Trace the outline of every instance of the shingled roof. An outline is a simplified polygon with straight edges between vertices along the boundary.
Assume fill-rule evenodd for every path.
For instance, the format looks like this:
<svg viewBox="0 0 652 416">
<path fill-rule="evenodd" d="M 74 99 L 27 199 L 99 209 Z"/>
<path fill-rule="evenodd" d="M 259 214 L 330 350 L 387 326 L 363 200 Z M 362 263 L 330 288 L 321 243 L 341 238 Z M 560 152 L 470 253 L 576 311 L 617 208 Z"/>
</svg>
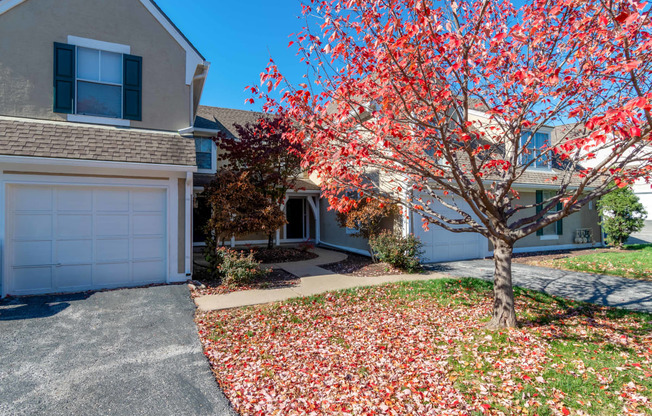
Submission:
<svg viewBox="0 0 652 416">
<path fill-rule="evenodd" d="M 195 120 L 194 127 L 204 129 L 219 130 L 223 132 L 230 138 L 237 138 L 237 132 L 235 128 L 235 124 L 244 125 L 248 123 L 254 123 L 261 118 L 265 116 L 265 113 L 217 107 L 203 106 L 200 105 Z"/>
<path fill-rule="evenodd" d="M 0 117 L 0 155 L 6 155 L 124 162 L 195 166 L 195 152 L 194 141 L 176 134 L 141 130 L 88 125 L 65 122 L 41 121 Z"/>
</svg>

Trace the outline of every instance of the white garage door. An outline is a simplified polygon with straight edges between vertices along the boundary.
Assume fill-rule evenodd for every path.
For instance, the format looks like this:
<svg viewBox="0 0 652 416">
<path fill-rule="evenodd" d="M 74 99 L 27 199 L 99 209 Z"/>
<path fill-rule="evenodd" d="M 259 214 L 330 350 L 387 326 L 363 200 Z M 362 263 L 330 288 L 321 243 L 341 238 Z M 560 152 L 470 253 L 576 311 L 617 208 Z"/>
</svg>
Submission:
<svg viewBox="0 0 652 416">
<path fill-rule="evenodd" d="M 7 234 L 8 294 L 16 295 L 81 291 L 85 290 L 166 282 L 166 193 L 164 189 L 54 186 L 10 185 L 8 189 Z"/>
<path fill-rule="evenodd" d="M 640 201 L 644 206 L 646 210 L 647 214 L 647 219 L 648 221 L 652 221 L 652 194 L 651 192 L 647 192 L 645 193 L 638 193 L 637 196 L 638 196 Z"/>
<path fill-rule="evenodd" d="M 487 249 L 487 242 L 486 238 L 476 233 L 456 233 L 448 231 L 442 228 L 431 224 L 429 231 L 425 231 L 422 226 L 422 217 L 418 215 L 414 216 L 413 230 L 414 234 L 421 239 L 424 245 L 424 249 L 423 262 L 428 263 L 462 260 L 481 258 L 485 256 Z M 440 213 L 449 215 L 453 218 L 459 218 L 453 212 L 440 204 L 432 204 L 430 205 Z M 461 209 L 468 208 L 467 204 L 457 203 Z"/>
</svg>

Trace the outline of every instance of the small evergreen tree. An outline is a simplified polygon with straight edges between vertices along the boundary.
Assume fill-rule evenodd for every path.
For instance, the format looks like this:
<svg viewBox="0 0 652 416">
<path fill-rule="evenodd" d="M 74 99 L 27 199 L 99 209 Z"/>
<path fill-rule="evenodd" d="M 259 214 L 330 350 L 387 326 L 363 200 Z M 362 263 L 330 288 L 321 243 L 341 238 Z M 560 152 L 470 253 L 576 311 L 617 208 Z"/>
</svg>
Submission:
<svg viewBox="0 0 652 416">
<path fill-rule="evenodd" d="M 639 199 L 629 186 L 618 188 L 614 187 L 613 191 L 607 194 L 600 199 L 597 205 L 602 219 L 601 223 L 607 235 L 606 239 L 608 244 L 621 248 L 625 242 L 633 232 L 637 232 L 643 228 L 645 218 L 647 213 Z"/>
</svg>

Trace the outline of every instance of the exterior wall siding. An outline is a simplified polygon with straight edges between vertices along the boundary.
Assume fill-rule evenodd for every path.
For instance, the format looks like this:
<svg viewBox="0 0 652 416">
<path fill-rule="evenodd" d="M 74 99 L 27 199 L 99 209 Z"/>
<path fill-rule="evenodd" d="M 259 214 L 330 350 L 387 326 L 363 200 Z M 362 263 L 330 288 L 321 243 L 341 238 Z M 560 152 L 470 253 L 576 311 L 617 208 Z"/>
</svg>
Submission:
<svg viewBox="0 0 652 416">
<path fill-rule="evenodd" d="M 366 239 L 347 234 L 345 228 L 339 226 L 336 219 L 336 211 L 327 209 L 329 208 L 328 200 L 320 199 L 320 215 L 321 237 L 321 242 L 335 246 L 345 248 L 349 248 L 369 252 L 369 247 Z"/>
<path fill-rule="evenodd" d="M 186 53 L 181 47 L 138 0 L 45 0 L 33 1 L 29 0 L 0 15 L 0 68 L 0 115 L 53 120 L 67 120 L 67 114 L 53 113 L 53 42 L 66 43 L 69 35 L 131 46 L 131 54 L 143 57 L 142 121 L 131 121 L 131 127 L 175 131 L 188 126 L 190 122 L 190 87 L 185 84 Z"/>
<path fill-rule="evenodd" d="M 575 230 L 580 229 L 591 229 L 593 238 L 593 243 L 597 244 L 601 242 L 601 229 L 599 223 L 599 217 L 595 202 L 590 210 L 588 206 L 584 206 L 582 210 L 563 219 L 563 235 L 559 235 L 557 239 L 543 239 L 535 234 L 532 234 L 520 240 L 516 243 L 515 248 L 542 247 L 548 247 L 562 245 L 571 245 L 575 244 Z M 527 191 L 520 192 L 522 204 L 534 204 L 536 200 L 535 191 Z M 534 213 L 534 208 L 527 212 L 516 216 L 514 220 Z M 491 244 L 489 248 L 491 251 Z"/>
</svg>

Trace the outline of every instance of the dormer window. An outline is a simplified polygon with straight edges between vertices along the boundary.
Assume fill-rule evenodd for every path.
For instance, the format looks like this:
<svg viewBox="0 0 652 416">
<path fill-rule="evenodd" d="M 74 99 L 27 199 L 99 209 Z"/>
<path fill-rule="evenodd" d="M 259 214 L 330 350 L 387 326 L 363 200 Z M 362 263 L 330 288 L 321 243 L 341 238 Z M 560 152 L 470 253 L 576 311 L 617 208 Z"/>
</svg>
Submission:
<svg viewBox="0 0 652 416">
<path fill-rule="evenodd" d="M 142 58 L 128 54 L 131 49 L 127 46 L 81 38 L 69 37 L 70 44 L 54 43 L 54 112 L 67 113 L 69 121 L 82 121 L 127 125 L 119 122 L 129 120 L 142 120 Z"/>
<path fill-rule="evenodd" d="M 550 134 L 546 132 L 539 132 L 535 133 L 533 138 L 531 132 L 524 132 L 521 136 L 521 164 L 526 165 L 530 168 L 549 169 L 552 167 L 551 163 L 551 159 L 549 155 L 550 138 Z"/>
</svg>

